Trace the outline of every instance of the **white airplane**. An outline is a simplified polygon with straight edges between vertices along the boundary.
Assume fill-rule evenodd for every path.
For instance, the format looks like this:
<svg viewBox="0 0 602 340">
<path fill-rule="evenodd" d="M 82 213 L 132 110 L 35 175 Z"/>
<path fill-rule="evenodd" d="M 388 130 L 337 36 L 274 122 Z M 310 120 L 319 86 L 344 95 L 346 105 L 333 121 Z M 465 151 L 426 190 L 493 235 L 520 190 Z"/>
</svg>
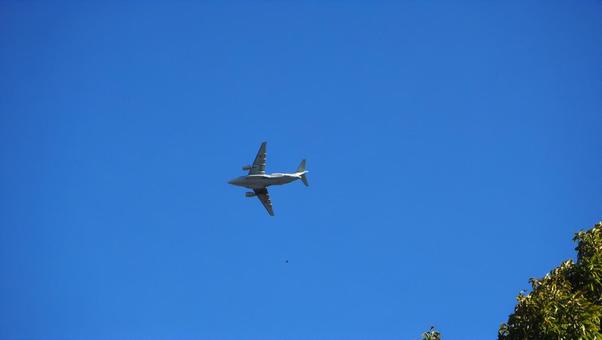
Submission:
<svg viewBox="0 0 602 340">
<path fill-rule="evenodd" d="M 266 164 L 266 142 L 262 142 L 253 164 L 245 166 L 241 169 L 249 171 L 248 175 L 235 178 L 227 183 L 237 186 L 248 188 L 253 190 L 253 192 L 246 192 L 245 197 L 252 197 L 257 196 L 270 215 L 274 216 L 272 205 L 267 188 L 269 186 L 286 184 L 300 179 L 305 186 L 309 186 L 306 175 L 308 172 L 305 168 L 306 160 L 302 160 L 295 173 L 278 173 L 266 174 L 265 170 Z"/>
</svg>

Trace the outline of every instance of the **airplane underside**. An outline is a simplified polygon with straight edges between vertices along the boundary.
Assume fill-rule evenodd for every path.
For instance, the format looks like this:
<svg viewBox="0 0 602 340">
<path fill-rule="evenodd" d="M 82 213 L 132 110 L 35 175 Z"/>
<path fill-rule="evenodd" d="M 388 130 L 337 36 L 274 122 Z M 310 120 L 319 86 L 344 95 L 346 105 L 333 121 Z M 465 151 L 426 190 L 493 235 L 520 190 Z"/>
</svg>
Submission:
<svg viewBox="0 0 602 340">
<path fill-rule="evenodd" d="M 306 162 L 304 158 L 301 162 L 294 173 L 279 173 L 265 174 L 266 160 L 266 142 L 263 141 L 252 165 L 243 166 L 243 170 L 249 171 L 248 175 L 239 177 L 231 180 L 227 183 L 234 185 L 248 188 L 254 191 L 245 193 L 245 197 L 257 197 L 270 215 L 274 215 L 272 204 L 267 188 L 269 186 L 286 184 L 297 180 L 301 180 L 305 186 L 309 186 L 306 175 L 308 171 L 305 170 Z"/>
<path fill-rule="evenodd" d="M 255 176 L 248 176 L 245 180 L 243 186 L 253 189 L 258 189 L 267 187 L 273 185 L 280 185 L 292 182 L 298 178 L 290 176 L 282 177 Z"/>
</svg>

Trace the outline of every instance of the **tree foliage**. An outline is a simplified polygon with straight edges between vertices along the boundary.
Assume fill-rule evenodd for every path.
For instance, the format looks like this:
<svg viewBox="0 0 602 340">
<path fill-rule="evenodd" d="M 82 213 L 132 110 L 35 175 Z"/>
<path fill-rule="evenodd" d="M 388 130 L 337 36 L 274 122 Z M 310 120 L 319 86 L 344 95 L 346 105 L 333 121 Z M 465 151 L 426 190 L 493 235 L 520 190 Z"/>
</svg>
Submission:
<svg viewBox="0 0 602 340">
<path fill-rule="evenodd" d="M 422 334 L 422 340 L 441 340 L 441 336 L 440 332 L 437 331 L 434 326 L 431 326 L 430 330 Z"/>
<path fill-rule="evenodd" d="M 520 293 L 517 298 L 518 302 L 508 321 L 500 326 L 498 338 L 502 340 L 529 339 L 602 339 L 602 221 L 588 231 L 577 232 L 573 240 L 577 242 L 577 263 L 569 259 L 553 270 L 542 279 L 530 279 L 532 289 L 529 294 Z"/>
</svg>

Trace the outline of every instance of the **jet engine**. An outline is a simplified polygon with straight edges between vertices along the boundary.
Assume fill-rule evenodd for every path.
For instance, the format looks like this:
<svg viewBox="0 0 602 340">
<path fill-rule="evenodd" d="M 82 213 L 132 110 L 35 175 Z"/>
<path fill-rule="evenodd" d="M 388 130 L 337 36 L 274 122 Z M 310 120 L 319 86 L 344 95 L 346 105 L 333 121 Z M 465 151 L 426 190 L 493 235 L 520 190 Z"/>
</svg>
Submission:
<svg viewBox="0 0 602 340">
<path fill-rule="evenodd" d="M 245 195 L 245 197 L 253 197 L 257 195 L 253 192 L 246 192 Z"/>
<path fill-rule="evenodd" d="M 246 165 L 242 167 L 242 170 L 247 171 L 245 170 L 249 170 L 253 167 L 249 165 Z"/>
</svg>

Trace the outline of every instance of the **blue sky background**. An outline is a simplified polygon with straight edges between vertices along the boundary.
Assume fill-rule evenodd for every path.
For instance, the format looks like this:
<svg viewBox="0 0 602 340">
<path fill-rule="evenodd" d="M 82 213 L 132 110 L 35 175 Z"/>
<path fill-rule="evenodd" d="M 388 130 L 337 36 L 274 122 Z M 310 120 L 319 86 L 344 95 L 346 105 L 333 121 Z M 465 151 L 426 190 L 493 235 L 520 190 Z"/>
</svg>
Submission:
<svg viewBox="0 0 602 340">
<path fill-rule="evenodd" d="M 491 339 L 512 310 L 517 292 L 528 287 L 528 277 L 540 276 L 574 254 L 573 233 L 602 219 L 602 1 L 576 1 L 344 2 L 165 2 L 139 3 L 2 1 L 0 9 L 0 339 L 315 338 L 416 339 L 433 324 L 449 339 Z M 250 163 L 263 140 L 268 141 L 268 171 L 294 171 L 301 158 L 308 158 L 310 188 L 298 183 L 271 189 L 276 216 L 270 218 L 257 200 L 244 198 L 244 190 L 225 183 L 242 172 L 240 166 Z"/>
</svg>

